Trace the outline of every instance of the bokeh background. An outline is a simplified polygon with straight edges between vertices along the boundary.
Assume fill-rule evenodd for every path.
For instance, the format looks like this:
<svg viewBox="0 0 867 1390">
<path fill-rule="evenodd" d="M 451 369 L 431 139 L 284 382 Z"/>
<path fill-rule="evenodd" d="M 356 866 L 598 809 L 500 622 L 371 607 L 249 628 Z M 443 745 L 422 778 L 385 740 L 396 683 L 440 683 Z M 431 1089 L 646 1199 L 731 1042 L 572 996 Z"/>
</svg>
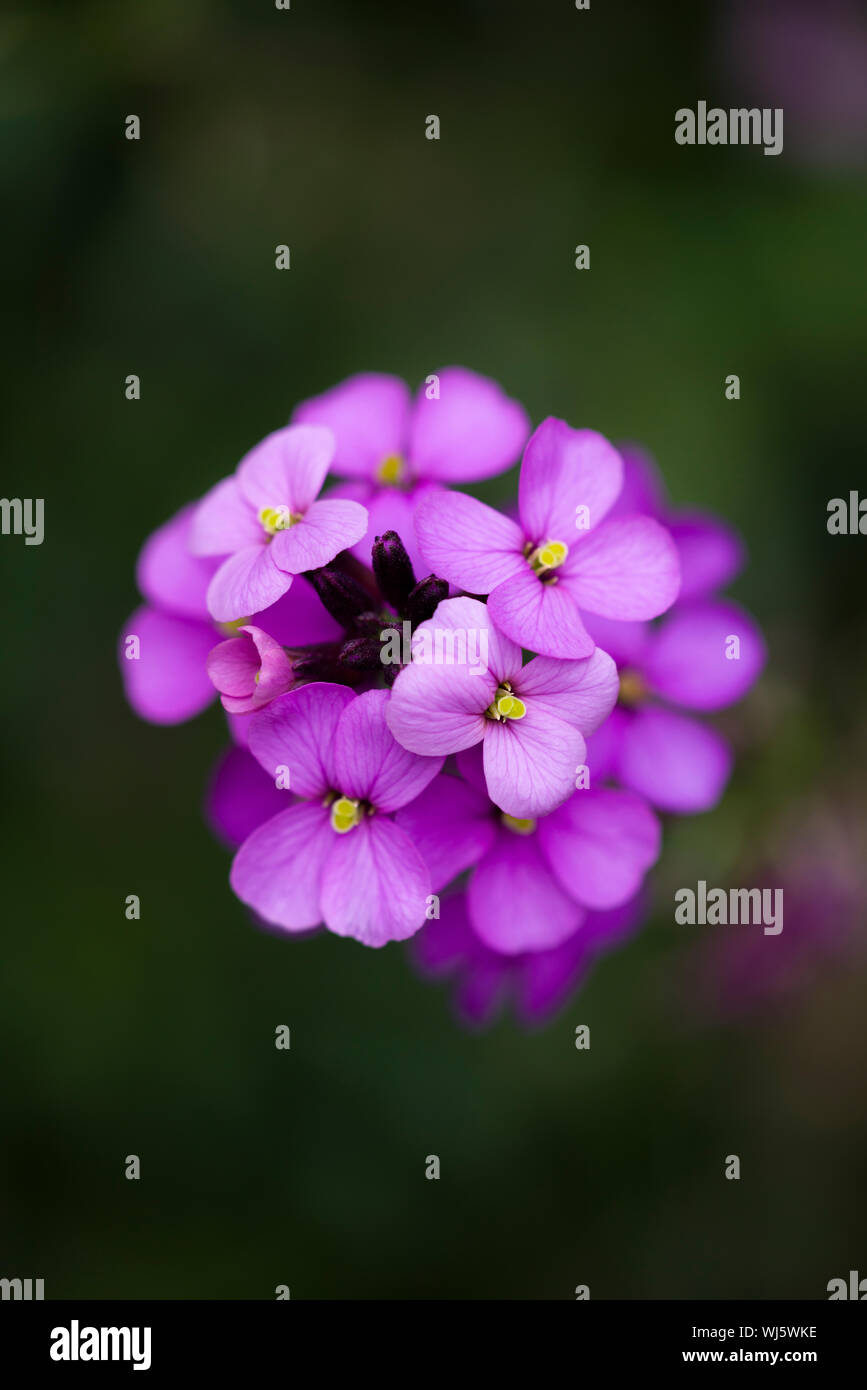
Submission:
<svg viewBox="0 0 867 1390">
<path fill-rule="evenodd" d="M 375 4 L 204 0 L 10 5 L 0 25 L 4 232 L 3 495 L 46 498 L 45 544 L 0 538 L 4 617 L 2 874 L 0 1275 L 45 1278 L 47 1297 L 270 1298 L 281 1283 L 297 1298 L 570 1298 L 580 1282 L 597 1298 L 824 1298 L 827 1281 L 867 1262 L 865 956 L 860 890 L 865 818 L 865 537 L 827 535 L 827 499 L 867 485 L 864 30 L 850 5 L 592 3 Z M 759 688 L 723 721 L 740 746 L 738 769 L 719 810 L 668 826 L 649 925 L 604 962 L 545 1030 L 525 1034 L 507 1017 L 480 1035 L 457 1026 L 446 989 L 417 978 L 399 945 L 377 952 L 323 935 L 295 944 L 257 930 L 227 888 L 228 857 L 201 819 L 202 793 L 226 732 L 217 709 L 179 729 L 148 728 L 125 707 L 116 666 L 116 633 L 136 602 L 133 562 L 146 534 L 223 474 L 300 400 L 359 370 L 393 370 L 413 382 L 454 361 L 497 377 L 539 419 L 550 412 L 654 452 L 675 502 L 719 510 L 742 529 L 752 562 L 732 591 L 764 624 L 772 660 Z M 682 884 L 774 881 L 817 849 L 820 863 L 796 930 L 744 944 L 748 929 L 675 928 L 671 894 Z M 698 102 L 785 107 L 785 152 L 676 146 L 673 111 Z M 575 244 L 591 245 L 591 271 L 574 270 Z M 126 374 L 141 375 L 142 401 L 124 400 Z M 291 246 L 292 271 L 274 270 L 276 244 Z M 424 1180 L 426 1154 L 441 1156 L 442 1181 Z M 124 919 L 126 894 L 141 895 L 141 922 Z M 573 1048 L 576 1024 L 591 1025 L 591 1051 Z M 141 116 L 141 142 L 124 139 L 126 114 Z M 723 1179 L 728 1153 L 741 1156 L 741 1182 Z M 741 401 L 724 399 L 724 377 L 740 374 Z M 291 1026 L 291 1052 L 274 1050 L 278 1023 Z M 142 1157 L 141 1181 L 123 1178 L 128 1153 Z M 441 141 L 423 138 L 428 113 L 441 117 Z"/>
</svg>

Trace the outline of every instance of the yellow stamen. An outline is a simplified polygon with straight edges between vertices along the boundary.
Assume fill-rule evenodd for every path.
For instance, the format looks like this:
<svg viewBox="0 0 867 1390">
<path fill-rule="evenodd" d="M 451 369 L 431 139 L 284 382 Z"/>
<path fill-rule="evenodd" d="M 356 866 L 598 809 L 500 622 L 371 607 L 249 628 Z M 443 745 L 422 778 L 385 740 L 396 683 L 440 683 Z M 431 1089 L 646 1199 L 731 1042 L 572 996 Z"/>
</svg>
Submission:
<svg viewBox="0 0 867 1390">
<path fill-rule="evenodd" d="M 396 486 L 402 482 L 405 474 L 405 464 L 403 458 L 395 453 L 385 457 L 378 466 L 376 470 L 376 476 L 378 481 L 388 486 Z"/>
<path fill-rule="evenodd" d="M 508 719 L 519 719 L 524 717 L 527 711 L 525 703 L 513 693 L 510 682 L 504 682 L 497 690 L 494 700 L 485 712 L 489 718 L 498 721 Z"/>
<path fill-rule="evenodd" d="M 277 506 L 264 508 L 260 511 L 259 518 L 266 533 L 271 536 L 296 524 L 303 518 L 298 514 L 292 513 L 288 506 L 282 504 Z"/>
<path fill-rule="evenodd" d="M 497 711 L 503 719 L 520 719 L 526 715 L 526 705 L 517 697 L 510 694 L 504 694 L 498 698 L 496 702 Z"/>
<path fill-rule="evenodd" d="M 527 556 L 528 562 L 533 570 L 541 577 L 558 568 L 563 564 L 568 554 L 568 546 L 561 541 L 549 539 L 544 545 L 538 547 Z"/>
<path fill-rule="evenodd" d="M 628 707 L 638 706 L 644 702 L 649 692 L 642 675 L 637 671 L 630 669 L 626 669 L 620 674 L 619 693 L 619 704 Z"/>
<path fill-rule="evenodd" d="M 528 835 L 533 833 L 536 827 L 536 820 L 528 818 L 517 818 L 502 812 L 501 819 L 503 824 L 514 833 L 521 835 Z"/>
<path fill-rule="evenodd" d="M 362 818 L 362 813 L 359 801 L 341 796 L 331 804 L 331 824 L 333 829 L 340 834 L 346 833 L 359 824 Z"/>
</svg>

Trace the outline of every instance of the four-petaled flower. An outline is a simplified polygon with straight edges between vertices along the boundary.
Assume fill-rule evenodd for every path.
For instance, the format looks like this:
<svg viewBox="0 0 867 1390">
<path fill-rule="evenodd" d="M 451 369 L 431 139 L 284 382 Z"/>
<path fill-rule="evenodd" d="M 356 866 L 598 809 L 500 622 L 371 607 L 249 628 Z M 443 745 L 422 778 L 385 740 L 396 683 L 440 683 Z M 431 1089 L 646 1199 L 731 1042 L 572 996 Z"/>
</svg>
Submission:
<svg viewBox="0 0 867 1390">
<path fill-rule="evenodd" d="M 573 660 L 591 654 L 594 644 L 581 618 L 581 610 L 620 620 L 647 620 L 660 614 L 672 604 L 679 590 L 678 553 L 667 531 L 653 518 L 639 515 L 605 520 L 620 491 L 623 477 L 622 459 L 610 443 L 593 430 L 574 430 L 561 420 L 548 418 L 535 430 L 524 451 L 519 484 L 519 523 L 465 493 L 434 493 L 420 500 L 416 513 L 416 529 L 424 559 L 437 574 L 473 594 L 490 595 L 489 607 L 496 626 L 519 645 L 545 655 Z"/>
<path fill-rule="evenodd" d="M 590 733 L 607 717 L 616 702 L 618 686 L 614 661 L 598 648 L 584 660 L 565 661 L 539 656 L 522 665 L 522 649 L 495 629 L 487 606 L 475 599 L 455 598 L 440 603 L 433 618 L 420 625 L 413 636 L 414 660 L 398 675 L 386 713 L 387 723 L 400 743 L 418 754 L 445 755 L 482 743 L 485 776 L 491 798 L 504 811 L 516 817 L 542 816 L 564 801 L 575 788 L 577 770 L 585 761 L 584 734 Z"/>
<path fill-rule="evenodd" d="M 440 770 L 443 759 L 420 757 L 398 745 L 385 722 L 386 691 L 372 691 L 357 696 L 342 686 L 314 682 L 282 696 L 252 717 L 248 745 L 259 764 L 273 776 L 278 767 L 288 767 L 292 792 L 302 798 L 256 829 L 243 844 L 232 865 L 231 884 L 238 896 L 268 922 L 293 932 L 324 924 L 333 932 L 375 946 L 409 937 L 422 926 L 431 889 L 428 866 L 408 835 L 396 825 L 391 815 L 414 800 Z"/>
<path fill-rule="evenodd" d="M 226 557 L 209 583 L 206 602 L 213 618 L 221 622 L 237 621 L 270 606 L 290 588 L 294 576 L 329 563 L 339 552 L 355 544 L 365 532 L 368 518 L 364 507 L 352 500 L 332 498 L 317 500 L 334 452 L 334 436 L 326 427 L 288 426 L 269 435 L 243 458 L 234 475 L 221 481 L 203 498 L 193 518 L 190 545 L 194 555 Z"/>
</svg>

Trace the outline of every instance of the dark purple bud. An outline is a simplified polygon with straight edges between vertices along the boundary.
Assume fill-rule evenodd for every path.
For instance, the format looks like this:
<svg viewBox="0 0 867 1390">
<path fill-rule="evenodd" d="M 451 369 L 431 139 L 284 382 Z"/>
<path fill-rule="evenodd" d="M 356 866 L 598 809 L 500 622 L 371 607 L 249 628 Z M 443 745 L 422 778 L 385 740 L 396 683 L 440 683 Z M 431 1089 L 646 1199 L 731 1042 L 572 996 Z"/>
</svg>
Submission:
<svg viewBox="0 0 867 1390">
<path fill-rule="evenodd" d="M 340 663 L 346 668 L 357 673 L 378 671 L 382 668 L 381 655 L 382 645 L 378 639 L 367 637 L 352 639 L 344 644 L 340 651 Z"/>
<path fill-rule="evenodd" d="M 314 587 L 323 605 L 342 627 L 349 628 L 353 626 L 358 615 L 370 609 L 370 596 L 352 576 L 330 567 L 323 567 L 319 569 L 308 571 L 305 576 Z"/>
<path fill-rule="evenodd" d="M 448 596 L 449 587 L 448 582 L 433 575 L 429 576 L 417 583 L 404 602 L 403 613 L 414 628 L 420 623 L 432 617 L 439 603 Z"/>
<path fill-rule="evenodd" d="M 416 582 L 411 561 L 397 532 L 390 530 L 376 537 L 372 550 L 372 564 L 379 588 L 384 598 L 400 612 Z"/>
</svg>

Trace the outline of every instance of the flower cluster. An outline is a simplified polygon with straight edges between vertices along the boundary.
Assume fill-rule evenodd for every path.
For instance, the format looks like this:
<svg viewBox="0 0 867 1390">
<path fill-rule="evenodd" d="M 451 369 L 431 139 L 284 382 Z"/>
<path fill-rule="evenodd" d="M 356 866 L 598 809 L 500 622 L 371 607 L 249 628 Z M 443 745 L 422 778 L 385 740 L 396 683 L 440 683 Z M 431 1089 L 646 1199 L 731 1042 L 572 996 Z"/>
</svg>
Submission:
<svg viewBox="0 0 867 1390">
<path fill-rule="evenodd" d="M 429 378 L 414 399 L 401 380 L 376 373 L 357 376 L 297 408 L 288 426 L 269 435 L 223 480 L 153 534 L 142 549 L 136 577 L 145 601 L 123 628 L 120 660 L 129 702 L 143 718 L 162 725 L 186 721 L 219 696 L 233 740 L 212 781 L 207 810 L 217 833 L 236 850 L 230 876 L 233 890 L 264 924 L 291 935 L 323 927 L 373 947 L 412 937 L 420 970 L 456 974 L 460 1012 L 481 1022 L 509 989 L 520 1017 L 537 1021 L 562 1002 L 598 954 L 639 926 L 646 875 L 661 851 L 660 812 L 693 813 L 715 805 L 729 776 L 732 755 L 719 733 L 696 718 L 738 700 L 760 674 L 765 648 L 754 621 L 720 592 L 744 562 L 738 538 L 712 516 L 671 511 L 652 462 L 635 449 L 618 450 L 599 434 L 549 417 L 532 432 L 526 412 L 492 381 L 452 367 Z M 501 474 L 520 459 L 517 507 L 500 511 L 456 487 Z"/>
</svg>

